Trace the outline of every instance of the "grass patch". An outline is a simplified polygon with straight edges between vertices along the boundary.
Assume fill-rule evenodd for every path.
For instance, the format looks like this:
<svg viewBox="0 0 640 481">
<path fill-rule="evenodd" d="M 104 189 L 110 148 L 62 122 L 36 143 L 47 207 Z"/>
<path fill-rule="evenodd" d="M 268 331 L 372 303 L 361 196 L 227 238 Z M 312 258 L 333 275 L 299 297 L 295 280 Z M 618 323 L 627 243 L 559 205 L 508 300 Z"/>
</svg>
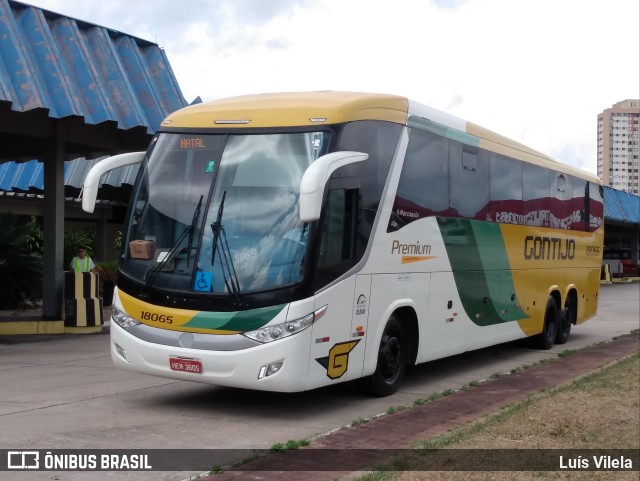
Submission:
<svg viewBox="0 0 640 481">
<path fill-rule="evenodd" d="M 428 402 L 432 402 L 455 393 L 457 391 L 453 389 L 448 389 L 444 391 L 439 393 L 434 393 L 426 398 L 420 399 L 415 400 L 413 404 L 414 406 L 418 406 L 424 404 Z"/>
<path fill-rule="evenodd" d="M 408 407 L 404 406 L 400 405 L 401 406 L 393 406 L 388 408 L 386 412 L 387 415 L 390 415 L 401 411 L 406 409 Z"/>
<path fill-rule="evenodd" d="M 298 449 L 302 447 L 310 445 L 310 441 L 305 439 L 299 440 L 289 440 L 285 443 L 274 443 L 268 451 L 270 453 L 284 452 L 282 451 L 293 450 Z"/>
<path fill-rule="evenodd" d="M 369 422 L 369 419 L 361 418 L 363 417 L 359 417 L 357 418 L 351 422 L 351 426 L 358 426 L 363 424 Z"/>
<path fill-rule="evenodd" d="M 580 351 L 576 349 L 567 349 L 557 354 L 557 356 L 561 358 L 568 357 Z"/>
<path fill-rule="evenodd" d="M 437 449 L 441 448 L 474 449 L 635 449 L 640 448 L 640 354 L 636 353 L 597 372 L 589 374 L 567 385 L 538 394 L 467 426 L 438 437 L 415 444 L 416 449 Z M 516 479 L 526 481 L 553 479 L 588 480 L 637 480 L 637 472 L 612 472 L 600 471 L 559 473 L 555 472 L 427 472 L 411 471 L 411 456 L 395 461 L 401 472 L 377 472 L 359 479 L 363 481 L 414 481 L 427 479 L 432 480 L 494 480 L 498 481 Z M 421 456 L 418 450 L 414 456 Z"/>
</svg>

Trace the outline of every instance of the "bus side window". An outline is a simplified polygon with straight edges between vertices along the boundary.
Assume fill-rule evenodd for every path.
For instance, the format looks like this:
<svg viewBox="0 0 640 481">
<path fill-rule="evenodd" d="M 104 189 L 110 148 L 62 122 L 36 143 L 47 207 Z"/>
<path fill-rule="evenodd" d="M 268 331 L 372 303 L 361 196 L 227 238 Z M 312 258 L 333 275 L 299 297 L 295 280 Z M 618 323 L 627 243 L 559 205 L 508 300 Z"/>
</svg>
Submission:
<svg viewBox="0 0 640 481">
<path fill-rule="evenodd" d="M 323 268 L 329 268 L 340 265 L 346 262 L 354 261 L 356 256 L 356 237 L 358 217 L 358 211 L 359 189 L 329 189 L 320 248 L 318 267 Z"/>
<path fill-rule="evenodd" d="M 486 220 L 487 211 L 490 197 L 489 184 L 489 159 L 486 151 L 451 140 L 449 140 L 449 180 L 450 206 L 457 217 L 472 219 Z"/>
<path fill-rule="evenodd" d="M 603 186 L 589 182 L 588 216 L 589 230 L 594 231 L 602 225 L 604 216 L 603 205 Z"/>
<path fill-rule="evenodd" d="M 522 171 L 523 199 L 523 214 L 525 218 L 524 224 L 532 226 L 541 226 L 548 227 L 550 224 L 550 204 L 549 200 L 550 194 L 550 173 L 547 169 L 531 164 L 524 164 Z"/>
<path fill-rule="evenodd" d="M 573 226 L 573 190 L 571 184 L 571 177 L 562 173 L 554 172 L 550 172 L 550 226 L 554 228 L 565 229 L 571 229 Z M 577 215 L 579 219 L 579 211 Z"/>
</svg>

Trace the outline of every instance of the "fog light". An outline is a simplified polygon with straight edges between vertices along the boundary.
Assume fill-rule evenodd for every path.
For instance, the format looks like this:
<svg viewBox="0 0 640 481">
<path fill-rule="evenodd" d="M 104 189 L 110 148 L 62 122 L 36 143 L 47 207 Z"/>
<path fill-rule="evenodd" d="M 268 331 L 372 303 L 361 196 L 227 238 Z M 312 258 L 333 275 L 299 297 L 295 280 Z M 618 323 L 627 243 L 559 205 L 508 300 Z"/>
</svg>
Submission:
<svg viewBox="0 0 640 481">
<path fill-rule="evenodd" d="M 116 343 L 114 343 L 115 348 L 117 353 L 127 362 L 129 362 L 125 349 L 118 344 Z"/>
<path fill-rule="evenodd" d="M 280 360 L 271 363 L 267 365 L 262 366 L 259 371 L 258 379 L 262 379 L 270 376 L 278 372 L 283 366 L 284 360 Z"/>
</svg>

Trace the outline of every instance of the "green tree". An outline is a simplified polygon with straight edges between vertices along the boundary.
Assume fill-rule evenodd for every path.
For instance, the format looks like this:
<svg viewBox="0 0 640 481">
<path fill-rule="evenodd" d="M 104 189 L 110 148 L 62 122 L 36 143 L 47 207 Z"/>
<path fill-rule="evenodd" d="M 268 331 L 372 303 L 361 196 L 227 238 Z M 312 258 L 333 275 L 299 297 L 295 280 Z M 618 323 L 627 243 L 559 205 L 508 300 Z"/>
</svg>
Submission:
<svg viewBox="0 0 640 481">
<path fill-rule="evenodd" d="M 2 213 L 0 217 L 0 307 L 9 309 L 18 307 L 23 300 L 40 298 L 42 291 L 42 268 L 43 264 L 42 247 L 42 232 L 39 226 L 32 219 L 28 221 L 13 213 Z"/>
</svg>

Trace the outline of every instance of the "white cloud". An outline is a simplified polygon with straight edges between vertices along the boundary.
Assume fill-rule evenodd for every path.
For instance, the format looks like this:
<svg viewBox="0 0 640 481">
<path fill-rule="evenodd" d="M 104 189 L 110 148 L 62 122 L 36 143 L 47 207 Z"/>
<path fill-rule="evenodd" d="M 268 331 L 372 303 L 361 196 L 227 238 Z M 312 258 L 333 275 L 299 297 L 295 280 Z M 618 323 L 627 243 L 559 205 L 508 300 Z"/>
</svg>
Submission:
<svg viewBox="0 0 640 481">
<path fill-rule="evenodd" d="M 188 102 L 200 95 L 204 100 L 253 92 L 304 90 L 357 90 L 400 94 L 474 122 L 508 136 L 570 164 L 596 172 L 596 114 L 620 100 L 640 97 L 640 16 L 638 0 L 430 0 L 292 0 L 272 3 L 261 0 L 230 0 L 214 2 L 159 0 L 132 3 L 119 0 L 97 3 L 78 0 L 32 0 L 33 4 L 158 42 L 165 49 Z"/>
</svg>

